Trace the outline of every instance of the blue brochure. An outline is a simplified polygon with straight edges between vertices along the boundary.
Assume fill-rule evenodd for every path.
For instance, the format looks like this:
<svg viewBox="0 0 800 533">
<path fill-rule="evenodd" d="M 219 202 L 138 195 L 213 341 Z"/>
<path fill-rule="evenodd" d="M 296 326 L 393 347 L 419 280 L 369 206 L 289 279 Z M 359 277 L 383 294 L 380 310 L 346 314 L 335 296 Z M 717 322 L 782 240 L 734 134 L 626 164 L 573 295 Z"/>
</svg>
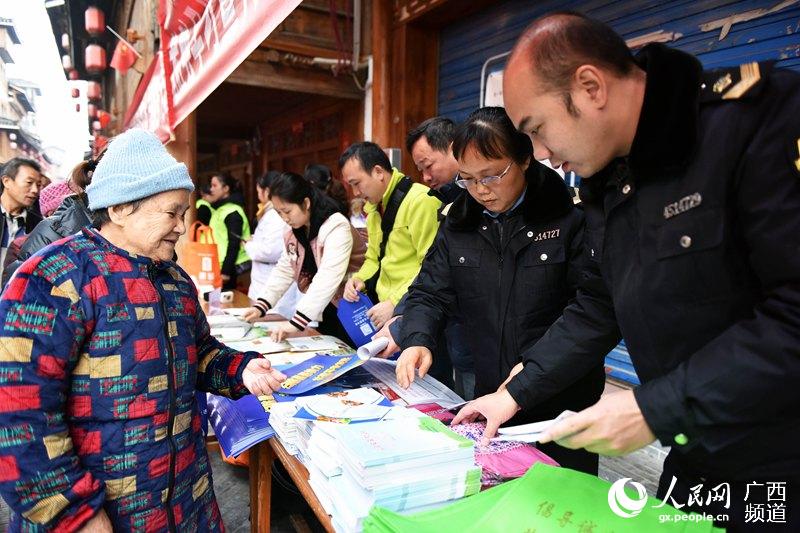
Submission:
<svg viewBox="0 0 800 533">
<path fill-rule="evenodd" d="M 358 348 L 370 341 L 376 330 L 367 316 L 367 312 L 373 305 L 369 297 L 362 293 L 359 293 L 359 299 L 355 302 L 349 302 L 343 299 L 339 301 L 338 306 L 337 315 L 342 325 Z"/>
<path fill-rule="evenodd" d="M 288 394 L 277 392 L 273 393 L 273 398 L 277 403 L 293 402 L 300 397 L 313 396 L 313 395 L 334 393 L 341 392 L 348 390 L 353 387 L 342 387 L 333 383 L 328 385 L 324 385 L 301 394 Z"/>
<path fill-rule="evenodd" d="M 358 358 L 355 353 L 345 355 L 336 355 L 318 354 L 303 362 L 283 371 L 287 378 L 281 385 L 281 393 L 292 395 L 298 395 L 321 386 L 339 377 L 348 371 L 361 365 L 364 361 Z"/>
<path fill-rule="evenodd" d="M 242 453 L 254 445 L 275 435 L 274 431 L 269 424 L 269 410 L 274 402 L 272 396 L 261 396 L 247 395 L 238 400 L 234 400 L 220 396 L 209 394 L 207 398 L 209 420 L 214 429 L 217 438 L 226 456 L 238 457 Z"/>
</svg>

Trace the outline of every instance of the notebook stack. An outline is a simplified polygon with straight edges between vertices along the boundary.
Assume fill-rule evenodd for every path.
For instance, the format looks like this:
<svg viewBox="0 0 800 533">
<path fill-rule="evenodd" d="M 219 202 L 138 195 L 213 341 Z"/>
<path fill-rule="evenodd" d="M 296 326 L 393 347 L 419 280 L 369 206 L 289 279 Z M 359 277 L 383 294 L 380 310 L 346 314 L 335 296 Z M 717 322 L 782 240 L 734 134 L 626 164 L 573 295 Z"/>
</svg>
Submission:
<svg viewBox="0 0 800 533">
<path fill-rule="evenodd" d="M 288 453 L 296 456 L 299 452 L 297 445 L 297 426 L 293 417 L 296 413 L 299 407 L 295 401 L 289 402 L 277 402 L 271 407 L 269 422 L 276 434 L 276 436 Z"/>
<path fill-rule="evenodd" d="M 227 315 L 212 315 L 206 317 L 210 328 L 210 333 L 224 342 L 231 341 L 237 341 L 249 338 L 252 327 L 252 325 L 245 321 L 235 317 Z M 264 332 L 258 332 L 255 336 L 261 336 Z"/>
<path fill-rule="evenodd" d="M 337 455 L 337 446 L 333 432 L 337 424 L 330 422 L 316 422 L 307 420 L 295 419 L 297 435 L 296 441 L 300 456 L 307 467 L 316 469 L 319 473 L 328 478 L 341 474 L 341 462 Z"/>
<path fill-rule="evenodd" d="M 338 475 L 341 471 L 336 442 L 334 438 L 334 428 L 344 424 L 359 424 L 383 419 L 394 410 L 406 411 L 401 408 L 394 408 L 388 400 L 375 390 L 370 388 L 332 390 L 324 394 L 297 397 L 294 402 L 295 410 L 292 416 L 295 430 L 295 442 L 302 457 L 306 462 L 314 466 L 327 477 Z"/>
<path fill-rule="evenodd" d="M 334 455 L 341 460 L 341 475 L 326 476 L 312 464 L 310 484 L 331 516 L 335 528 L 341 532 L 360 531 L 363 520 L 375 504 L 394 511 L 416 512 L 476 493 L 481 489 L 481 468 L 475 464 L 474 442 L 457 434 L 435 419 L 420 414 L 376 422 L 335 426 L 329 431 L 338 449 Z"/>
</svg>

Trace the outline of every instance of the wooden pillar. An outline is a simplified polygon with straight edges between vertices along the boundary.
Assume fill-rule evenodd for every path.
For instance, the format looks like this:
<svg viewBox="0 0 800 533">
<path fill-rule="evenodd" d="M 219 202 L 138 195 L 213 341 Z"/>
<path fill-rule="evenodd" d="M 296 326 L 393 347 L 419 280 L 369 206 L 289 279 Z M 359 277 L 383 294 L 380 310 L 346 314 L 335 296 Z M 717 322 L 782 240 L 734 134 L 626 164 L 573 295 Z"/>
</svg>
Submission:
<svg viewBox="0 0 800 533">
<path fill-rule="evenodd" d="M 390 141 L 390 133 L 392 128 L 390 111 L 391 99 L 390 79 L 391 67 L 390 63 L 391 59 L 390 47 L 392 26 L 392 6 L 390 0 L 372 0 L 372 25 L 373 71 L 372 94 L 372 140 L 378 144 L 385 147 Z"/>
<path fill-rule="evenodd" d="M 270 531 L 272 484 L 272 467 L 276 455 L 268 441 L 264 441 L 251 448 L 249 454 L 250 462 L 249 466 L 251 527 L 251 533 L 265 533 Z"/>
<path fill-rule="evenodd" d="M 175 129 L 174 134 L 174 139 L 166 145 L 167 150 L 179 161 L 185 163 L 189 173 L 196 187 L 198 187 L 198 181 L 196 177 L 197 142 L 196 127 L 196 112 L 192 111 Z M 197 197 L 197 189 L 192 196 L 189 209 L 186 214 L 185 221 L 187 228 L 196 220 L 195 202 Z M 178 240 L 176 247 L 176 252 L 180 262 L 180 258 L 183 257 L 182 251 L 186 242 L 186 234 Z"/>
<path fill-rule="evenodd" d="M 174 140 L 170 141 L 166 146 L 168 151 L 178 160 L 186 164 L 190 175 L 197 185 L 196 174 L 197 137 L 196 132 L 196 111 L 193 111 L 180 123 L 176 127 L 174 133 Z"/>
<path fill-rule="evenodd" d="M 410 171 L 412 167 L 404 162 L 410 161 L 405 150 L 405 137 L 408 131 L 424 120 L 437 114 L 438 56 L 439 29 L 416 21 L 405 23 L 394 23 L 391 3 L 386 0 L 373 0 L 372 22 L 373 88 L 372 124 L 373 140 L 385 148 L 391 147 L 400 148 L 403 152 L 404 170 Z"/>
<path fill-rule="evenodd" d="M 393 118 L 395 122 L 393 130 L 396 136 L 393 140 L 393 146 L 401 147 L 404 151 L 403 160 L 410 161 L 410 155 L 405 150 L 405 138 L 408 132 L 424 120 L 435 115 L 437 110 L 438 90 L 438 30 L 411 23 L 401 25 L 395 33 L 402 34 L 401 43 L 402 61 L 394 61 L 394 69 L 400 69 L 402 82 L 400 93 L 401 101 Z M 413 166 L 404 165 L 409 172 Z"/>
</svg>

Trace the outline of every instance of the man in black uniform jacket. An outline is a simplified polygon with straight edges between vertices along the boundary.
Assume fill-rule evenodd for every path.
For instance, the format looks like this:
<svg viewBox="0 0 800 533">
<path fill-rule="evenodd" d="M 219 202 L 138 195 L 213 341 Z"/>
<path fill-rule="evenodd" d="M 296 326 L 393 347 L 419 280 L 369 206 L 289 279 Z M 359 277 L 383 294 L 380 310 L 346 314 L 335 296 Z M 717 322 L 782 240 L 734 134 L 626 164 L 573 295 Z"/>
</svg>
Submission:
<svg viewBox="0 0 800 533">
<path fill-rule="evenodd" d="M 800 75 L 762 63 L 706 72 L 693 56 L 652 43 L 632 57 L 623 40 L 605 25 L 574 13 L 559 13 L 536 20 L 517 42 L 504 74 L 504 103 L 516 127 L 532 136 L 535 156 L 583 176 L 580 193 L 586 213 L 586 243 L 590 264 L 574 301 L 535 346 L 528 350 L 501 389 L 467 405 L 454 422 L 485 415 L 489 435 L 520 408 L 530 409 L 595 366 L 623 336 L 642 385 L 635 390 L 606 395 L 595 405 L 555 425 L 544 439 L 608 455 L 626 454 L 657 440 L 670 447 L 658 495 L 697 512 L 730 514 L 730 521 L 721 524 L 737 531 L 755 527 L 753 510 L 778 509 L 770 529 L 800 530 L 800 218 Z M 707 491 L 721 484 L 730 488 L 730 502 L 688 503 L 691 486 Z"/>
</svg>

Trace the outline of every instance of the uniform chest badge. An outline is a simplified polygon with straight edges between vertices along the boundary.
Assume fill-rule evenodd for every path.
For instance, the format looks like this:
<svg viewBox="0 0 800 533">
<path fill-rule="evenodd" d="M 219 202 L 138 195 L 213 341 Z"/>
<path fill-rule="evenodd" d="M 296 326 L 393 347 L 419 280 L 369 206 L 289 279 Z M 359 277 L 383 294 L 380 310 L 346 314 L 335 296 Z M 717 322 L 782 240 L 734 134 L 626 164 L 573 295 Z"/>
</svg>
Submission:
<svg viewBox="0 0 800 533">
<path fill-rule="evenodd" d="M 534 243 L 535 242 L 547 240 L 559 237 L 560 235 L 560 229 L 552 229 L 554 230 L 549 230 L 537 233 L 534 239 Z M 530 236 L 532 236 L 533 232 L 531 232 Z"/>
<path fill-rule="evenodd" d="M 679 214 L 684 213 L 702 204 L 702 195 L 698 192 L 686 196 L 675 202 L 671 203 L 664 207 L 663 215 L 665 219 L 669 219 Z"/>
</svg>

